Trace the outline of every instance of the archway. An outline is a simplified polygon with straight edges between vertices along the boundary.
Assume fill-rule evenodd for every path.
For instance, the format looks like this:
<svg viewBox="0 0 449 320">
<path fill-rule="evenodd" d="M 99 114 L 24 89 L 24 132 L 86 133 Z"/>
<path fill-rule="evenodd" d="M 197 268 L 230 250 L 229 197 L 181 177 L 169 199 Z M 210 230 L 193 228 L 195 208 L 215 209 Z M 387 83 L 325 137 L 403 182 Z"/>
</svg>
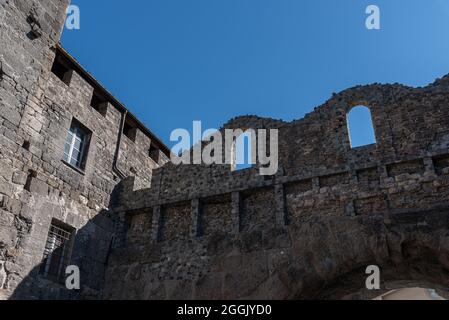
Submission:
<svg viewBox="0 0 449 320">
<path fill-rule="evenodd" d="M 369 108 L 365 106 L 360 105 L 352 108 L 347 116 L 347 124 L 351 148 L 355 148 L 364 146 L 374 144 L 376 143 L 376 139 L 375 132 L 373 124 L 371 112 Z"/>
</svg>

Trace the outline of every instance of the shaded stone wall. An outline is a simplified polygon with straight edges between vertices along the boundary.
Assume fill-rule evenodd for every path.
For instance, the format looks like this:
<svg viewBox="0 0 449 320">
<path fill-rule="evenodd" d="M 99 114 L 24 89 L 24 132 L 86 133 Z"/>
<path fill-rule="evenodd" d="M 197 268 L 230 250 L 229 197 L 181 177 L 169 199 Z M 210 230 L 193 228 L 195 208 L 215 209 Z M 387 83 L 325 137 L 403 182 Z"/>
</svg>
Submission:
<svg viewBox="0 0 449 320">
<path fill-rule="evenodd" d="M 89 76 L 58 44 L 65 19 L 65 12 L 70 0 L 48 0 L 44 1 L 14 0 L 0 2 L 0 297 L 5 298 L 66 298 L 71 297 L 100 298 L 104 279 L 104 268 L 119 220 L 108 210 L 113 204 L 122 177 L 114 165 L 124 109 L 114 98 L 108 98 L 100 113 L 90 106 L 94 90 L 105 90 Z M 38 273 L 52 219 L 56 219 L 76 229 L 71 263 L 80 267 L 82 291 L 71 293 L 57 283 L 49 280 Z M 124 176 L 136 176 L 135 188 L 150 187 L 152 178 L 152 170 L 167 161 L 167 155 L 162 153 L 157 164 L 149 155 L 150 144 L 159 142 L 147 129 L 137 125 L 135 142 L 123 135 L 119 148 L 117 166 Z M 62 162 L 65 141 L 74 118 L 92 132 L 85 168 L 81 171 Z M 73 68 L 69 83 L 62 82 L 51 70 L 56 54 L 64 57 Z"/>
<path fill-rule="evenodd" d="M 280 168 L 276 176 L 259 176 L 257 168 L 231 172 L 230 166 L 168 165 L 155 171 L 152 188 L 131 192 L 132 180 L 122 195 L 118 210 L 136 224 L 151 218 L 151 228 L 145 233 L 128 230 L 134 241 L 114 250 L 107 270 L 105 298 L 173 299 L 178 298 L 280 298 L 341 297 L 350 293 L 343 284 L 340 291 L 330 286 L 347 274 L 349 280 L 358 269 L 359 291 L 364 284 L 362 268 L 372 263 L 383 266 L 392 280 L 429 281 L 449 289 L 449 279 L 443 277 L 447 269 L 448 240 L 446 232 L 449 220 L 449 161 L 449 75 L 424 88 L 410 88 L 399 85 L 374 85 L 349 89 L 333 96 L 330 100 L 303 119 L 290 123 L 251 116 L 234 119 L 223 128 L 280 128 Z M 378 144 L 350 149 L 346 118 L 351 106 L 363 104 L 371 108 Z M 413 256 L 422 269 L 416 273 L 404 267 Z M 160 212 L 177 213 L 177 221 L 169 225 Z M 431 252 L 431 259 L 420 259 L 418 252 Z M 410 246 L 417 249 L 413 254 L 404 249 Z M 167 233 L 181 237 L 159 237 Z M 440 274 L 425 272 L 433 268 Z M 190 238 L 185 236 L 190 228 Z"/>
</svg>

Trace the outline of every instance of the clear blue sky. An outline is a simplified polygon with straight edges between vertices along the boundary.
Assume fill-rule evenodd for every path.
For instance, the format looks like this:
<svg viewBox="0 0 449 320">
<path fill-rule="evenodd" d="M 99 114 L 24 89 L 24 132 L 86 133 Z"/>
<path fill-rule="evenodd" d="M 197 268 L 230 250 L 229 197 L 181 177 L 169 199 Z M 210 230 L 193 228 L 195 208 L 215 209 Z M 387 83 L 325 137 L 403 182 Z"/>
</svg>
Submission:
<svg viewBox="0 0 449 320">
<path fill-rule="evenodd" d="M 170 0 L 130 0 L 126 1 L 96 0 L 73 0 L 81 8 L 81 30 L 64 31 L 62 43 L 85 67 L 168 145 L 170 133 L 175 128 L 191 129 L 193 120 L 202 120 L 204 128 L 219 128 L 223 122 L 237 115 L 252 114 L 288 120 L 300 118 L 328 99 L 333 93 L 358 84 L 399 82 L 411 86 L 424 86 L 449 72 L 449 0 Z M 365 25 L 365 8 L 370 4 L 377 4 L 381 10 L 381 31 L 366 30 Z"/>
</svg>

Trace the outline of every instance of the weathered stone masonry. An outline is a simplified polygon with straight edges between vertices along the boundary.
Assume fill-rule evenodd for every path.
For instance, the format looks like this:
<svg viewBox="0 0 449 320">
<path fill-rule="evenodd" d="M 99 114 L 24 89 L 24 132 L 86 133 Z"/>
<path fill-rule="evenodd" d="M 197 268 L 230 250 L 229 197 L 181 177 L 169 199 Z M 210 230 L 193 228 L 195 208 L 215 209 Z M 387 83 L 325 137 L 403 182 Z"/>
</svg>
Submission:
<svg viewBox="0 0 449 320">
<path fill-rule="evenodd" d="M 117 212 L 125 213 L 128 218 L 127 242 L 112 254 L 106 277 L 105 298 L 171 299 L 300 298 L 367 298 L 380 292 L 363 292 L 365 268 L 372 263 L 383 267 L 383 290 L 410 285 L 428 285 L 439 288 L 445 296 L 449 287 L 448 270 L 449 182 L 449 76 L 423 88 L 411 88 L 400 85 L 374 85 L 352 88 L 336 95 L 303 119 L 289 123 L 251 116 L 236 118 L 222 128 L 278 128 L 280 139 L 280 171 L 274 177 L 258 176 L 258 167 L 231 173 L 229 166 L 175 166 L 168 164 L 155 171 L 151 188 L 132 192 L 124 191 Z M 376 144 L 353 149 L 350 145 L 346 118 L 353 105 L 368 105 L 371 109 L 377 140 Z M 133 186 L 132 178 L 127 180 L 128 188 Z"/>
<path fill-rule="evenodd" d="M 223 128 L 279 129 L 280 171 L 274 176 L 260 176 L 258 168 L 232 172 L 227 165 L 199 166 L 175 166 L 168 162 L 168 149 L 71 57 L 58 44 L 68 0 L 0 0 L 0 298 L 144 299 L 323 298 L 369 298 L 383 293 L 364 291 L 366 265 L 378 264 L 382 271 L 382 290 L 421 285 L 437 288 L 442 296 L 449 296 L 449 75 L 424 88 L 377 84 L 352 88 L 337 94 L 303 119 L 291 122 L 249 116 L 232 119 Z M 45 267 L 53 267 L 43 259 L 52 227 L 64 229 L 71 234 L 68 260 L 81 268 L 81 291 L 68 291 L 57 281 L 48 277 Z M 358 104 L 369 106 L 372 114 L 377 144 L 351 149 L 346 114 Z M 63 161 L 67 148 L 68 133 L 74 125 L 86 134 L 84 156 L 74 165 Z"/>
<path fill-rule="evenodd" d="M 58 44 L 69 0 L 33 1 L 13 0 L 0 2 L 0 242 L 0 296 L 4 298 L 99 298 L 103 287 L 104 271 L 108 255 L 114 240 L 115 221 L 108 210 L 114 202 L 114 195 L 122 178 L 129 175 L 137 176 L 140 186 L 150 186 L 153 169 L 167 161 L 168 150 L 154 135 L 145 128 L 115 99 L 70 57 Z M 78 292 L 69 292 L 56 282 L 51 281 L 41 274 L 40 268 L 50 226 L 55 219 L 59 225 L 65 225 L 75 229 L 71 259 L 71 263 L 80 266 L 83 289 Z M 83 170 L 62 161 L 68 131 L 74 121 L 78 122 L 91 133 Z M 57 63 L 63 63 L 68 69 L 61 79 L 57 76 Z M 122 124 L 126 121 L 128 135 L 121 135 Z M 98 104 L 93 103 L 93 95 L 102 97 Z"/>
</svg>

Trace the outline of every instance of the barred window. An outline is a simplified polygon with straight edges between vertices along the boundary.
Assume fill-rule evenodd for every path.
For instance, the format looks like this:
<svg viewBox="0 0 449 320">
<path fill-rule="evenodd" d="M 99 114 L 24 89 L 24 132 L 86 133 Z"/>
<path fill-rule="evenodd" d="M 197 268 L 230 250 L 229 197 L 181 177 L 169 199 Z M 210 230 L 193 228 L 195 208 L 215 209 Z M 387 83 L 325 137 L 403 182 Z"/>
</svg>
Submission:
<svg viewBox="0 0 449 320">
<path fill-rule="evenodd" d="M 75 229 L 57 220 L 53 219 L 48 234 L 42 261 L 40 272 L 41 274 L 50 279 L 57 281 L 61 281 L 65 273 L 66 268 L 69 264 L 71 258 L 71 254 L 75 231 Z"/>
<path fill-rule="evenodd" d="M 83 170 L 85 168 L 85 164 L 91 136 L 91 132 L 74 119 L 67 135 L 64 152 L 63 160 L 71 165 Z"/>
</svg>

